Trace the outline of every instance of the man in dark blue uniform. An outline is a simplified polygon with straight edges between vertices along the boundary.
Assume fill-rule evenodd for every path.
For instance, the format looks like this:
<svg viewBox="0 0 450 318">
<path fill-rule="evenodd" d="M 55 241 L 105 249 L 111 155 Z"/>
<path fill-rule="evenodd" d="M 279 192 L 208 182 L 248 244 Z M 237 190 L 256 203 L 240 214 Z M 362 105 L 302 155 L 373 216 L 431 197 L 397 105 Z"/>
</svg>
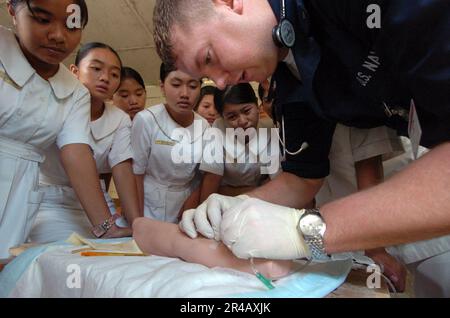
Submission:
<svg viewBox="0 0 450 318">
<path fill-rule="evenodd" d="M 181 228 L 193 238 L 198 231 L 205 236 L 221 240 L 239 257 L 259 257 L 292 259 L 308 256 L 325 257 L 326 253 L 372 248 L 422 240 L 450 234 L 450 194 L 450 167 L 447 162 L 450 155 L 450 23 L 450 2 L 446 0 L 242 0 L 197 0 L 171 1 L 157 1 L 154 15 L 156 44 L 162 60 L 196 76 L 206 76 L 214 80 L 219 88 L 245 81 L 262 81 L 273 75 L 272 81 L 276 82 L 277 112 L 285 121 L 286 148 L 296 150 L 306 143 L 310 146 L 295 156 L 287 156 L 281 176 L 249 194 L 249 199 L 214 196 L 196 210 L 184 214 Z M 328 154 L 336 122 L 362 129 L 384 125 L 394 128 L 401 135 L 410 136 L 414 150 L 420 145 L 432 148 L 429 154 L 415 162 L 403 172 L 374 188 L 325 205 L 319 210 L 296 210 L 281 206 L 302 206 L 313 198 L 329 171 Z M 278 204 L 274 205 L 254 198 Z"/>
</svg>

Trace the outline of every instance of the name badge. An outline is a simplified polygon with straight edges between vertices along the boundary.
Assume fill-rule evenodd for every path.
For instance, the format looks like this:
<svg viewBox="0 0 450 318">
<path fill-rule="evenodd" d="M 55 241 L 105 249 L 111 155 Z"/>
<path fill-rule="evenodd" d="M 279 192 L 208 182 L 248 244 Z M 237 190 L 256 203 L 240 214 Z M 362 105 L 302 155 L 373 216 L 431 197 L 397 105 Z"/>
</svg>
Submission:
<svg viewBox="0 0 450 318">
<path fill-rule="evenodd" d="M 421 125 L 420 124 L 415 105 L 414 100 L 411 100 L 409 118 L 408 132 L 412 147 L 413 155 L 414 155 L 414 159 L 417 159 L 422 133 Z"/>
<path fill-rule="evenodd" d="M 161 140 L 157 140 L 156 139 L 155 144 L 159 145 L 170 146 L 174 146 L 175 144 L 175 142 Z"/>
</svg>

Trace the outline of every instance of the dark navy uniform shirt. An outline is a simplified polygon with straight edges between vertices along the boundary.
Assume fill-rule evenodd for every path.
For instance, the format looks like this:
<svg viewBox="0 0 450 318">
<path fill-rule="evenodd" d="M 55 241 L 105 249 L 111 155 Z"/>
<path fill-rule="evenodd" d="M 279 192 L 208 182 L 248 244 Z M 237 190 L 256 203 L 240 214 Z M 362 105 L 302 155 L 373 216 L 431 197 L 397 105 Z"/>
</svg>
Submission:
<svg viewBox="0 0 450 318">
<path fill-rule="evenodd" d="M 396 129 L 399 135 L 407 135 L 408 115 L 412 99 L 415 105 L 422 130 L 421 144 L 429 148 L 450 139 L 450 1 L 446 0 L 286 0 L 287 16 L 294 25 L 296 32 L 296 44 L 292 50 L 302 79 L 298 81 L 290 72 L 284 62 L 280 63 L 273 77 L 276 82 L 276 99 L 275 103 L 277 119 L 284 115 L 287 147 L 289 151 L 296 151 L 305 140 L 310 147 L 296 156 L 287 155 L 283 170 L 307 178 L 321 178 L 329 174 L 328 155 L 336 122 L 360 128 L 371 128 L 383 125 Z M 373 13 L 368 7 L 375 4 L 381 9 L 381 28 L 371 28 L 367 23 Z M 275 14 L 279 18 L 280 0 L 269 0 Z"/>
</svg>

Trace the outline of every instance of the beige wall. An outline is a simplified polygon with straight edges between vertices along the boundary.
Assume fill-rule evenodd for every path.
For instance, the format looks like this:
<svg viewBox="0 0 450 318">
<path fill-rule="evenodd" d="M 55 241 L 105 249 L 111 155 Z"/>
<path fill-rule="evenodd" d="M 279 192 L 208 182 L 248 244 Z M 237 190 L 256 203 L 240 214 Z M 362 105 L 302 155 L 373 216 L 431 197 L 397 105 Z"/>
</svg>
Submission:
<svg viewBox="0 0 450 318">
<path fill-rule="evenodd" d="M 148 85 L 147 87 L 146 85 L 147 95 L 147 99 L 146 106 L 148 107 L 156 105 L 161 103 L 164 102 L 164 97 L 163 97 L 159 86 Z"/>
</svg>

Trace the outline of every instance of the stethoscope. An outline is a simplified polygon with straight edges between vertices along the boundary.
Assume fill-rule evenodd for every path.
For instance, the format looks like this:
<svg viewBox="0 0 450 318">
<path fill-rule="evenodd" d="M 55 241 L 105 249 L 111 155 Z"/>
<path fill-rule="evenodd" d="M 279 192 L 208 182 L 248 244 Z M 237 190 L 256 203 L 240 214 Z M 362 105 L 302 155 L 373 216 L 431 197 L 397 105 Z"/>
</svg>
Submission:
<svg viewBox="0 0 450 318">
<path fill-rule="evenodd" d="M 280 21 L 278 25 L 273 28 L 272 36 L 275 43 L 278 47 L 285 47 L 290 49 L 294 47 L 295 41 L 295 30 L 292 24 L 286 16 L 286 7 L 285 0 L 281 0 L 280 3 L 281 10 L 280 11 Z M 286 153 L 292 156 L 296 156 L 309 147 L 309 145 L 307 142 L 303 142 L 300 148 L 293 152 L 289 151 L 286 146 L 285 137 L 285 133 L 284 116 L 282 113 L 281 119 L 282 121 L 281 126 L 283 134 L 282 139 L 279 134 L 279 126 L 278 121 L 276 125 L 277 127 L 276 131 L 279 141 L 283 148 L 283 158 L 286 158 Z M 269 89 L 269 93 L 267 97 L 269 100 L 273 100 L 274 87 L 275 83 L 274 79 L 272 77 Z"/>
<path fill-rule="evenodd" d="M 281 128 L 283 132 L 283 136 L 281 139 L 280 134 L 278 131 L 280 128 L 278 124 L 276 125 L 278 129 L 275 129 L 276 133 L 277 131 L 278 140 L 283 148 L 283 158 L 286 158 L 286 154 L 293 156 L 296 156 L 309 147 L 309 145 L 306 141 L 302 143 L 302 144 L 298 150 L 293 152 L 289 151 L 286 146 L 286 136 L 284 130 L 284 115 L 281 115 Z"/>
<path fill-rule="evenodd" d="M 272 111 L 272 117 L 277 119 L 276 120 L 276 124 L 275 124 L 277 129 L 275 129 L 278 139 L 279 143 L 282 145 L 283 151 L 283 158 L 286 158 L 286 154 L 288 154 L 292 156 L 296 156 L 309 147 L 309 145 L 307 142 L 303 142 L 299 149 L 295 151 L 292 152 L 287 149 L 285 138 L 285 129 L 284 114 L 281 115 L 281 128 L 283 137 L 281 137 L 279 133 L 280 125 L 275 114 L 276 113 Z M 269 100 L 274 100 L 274 96 L 275 86 L 276 84 L 274 78 L 272 78 L 269 87 L 269 92 L 267 98 Z"/>
<path fill-rule="evenodd" d="M 279 124 L 276 125 L 277 129 L 275 129 L 278 139 L 283 148 L 283 158 L 286 158 L 286 154 L 288 154 L 292 156 L 296 156 L 309 147 L 309 145 L 307 142 L 303 142 L 299 149 L 297 151 L 291 152 L 287 149 L 285 139 L 285 132 L 284 115 L 282 115 L 281 123 L 281 127 L 283 135 L 281 139 L 279 132 L 279 128 L 280 130 Z"/>
</svg>

